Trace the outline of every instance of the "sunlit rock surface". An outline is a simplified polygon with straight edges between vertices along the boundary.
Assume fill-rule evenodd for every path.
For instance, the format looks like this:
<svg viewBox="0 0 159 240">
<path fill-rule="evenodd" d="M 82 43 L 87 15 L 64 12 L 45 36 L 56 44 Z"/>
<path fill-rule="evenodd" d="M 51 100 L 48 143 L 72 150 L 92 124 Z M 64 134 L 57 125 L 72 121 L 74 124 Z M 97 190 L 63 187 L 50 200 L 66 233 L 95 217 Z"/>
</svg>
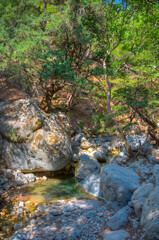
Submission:
<svg viewBox="0 0 159 240">
<path fill-rule="evenodd" d="M 1 152 L 2 156 L 5 160 L 8 167 L 13 169 L 28 170 L 34 171 L 39 170 L 45 170 L 54 171 L 59 170 L 65 167 L 70 162 L 72 155 L 70 135 L 69 136 L 70 128 L 69 123 L 66 116 L 62 113 L 56 113 L 46 114 L 41 111 L 36 104 L 36 103 L 29 99 L 22 99 L 14 102 L 15 103 L 8 102 L 4 102 L 0 103 L 0 134 L 2 138 L 0 142 L 1 142 Z"/>
</svg>

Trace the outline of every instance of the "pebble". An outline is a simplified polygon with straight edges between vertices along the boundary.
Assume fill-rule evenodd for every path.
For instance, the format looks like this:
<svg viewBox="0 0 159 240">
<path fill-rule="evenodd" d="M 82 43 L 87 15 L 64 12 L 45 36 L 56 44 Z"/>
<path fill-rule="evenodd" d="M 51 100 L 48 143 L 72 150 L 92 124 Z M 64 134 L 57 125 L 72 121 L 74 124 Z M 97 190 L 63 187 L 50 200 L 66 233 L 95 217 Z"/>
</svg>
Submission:
<svg viewBox="0 0 159 240">
<path fill-rule="evenodd" d="M 78 240 L 76 239 L 85 240 L 96 240 L 101 239 L 103 232 L 106 228 L 109 215 L 111 215 L 111 212 L 107 210 L 106 206 L 104 202 L 99 200 L 73 200 L 69 201 L 59 201 L 58 203 L 54 203 L 47 205 L 38 206 L 35 215 L 39 214 L 39 217 L 35 220 L 34 218 L 30 219 L 26 226 L 21 229 L 17 230 L 16 234 L 9 239 L 14 240 L 19 240 L 23 239 L 36 240 L 44 240 L 42 239 L 50 240 L 54 239 L 55 240 Z"/>
</svg>

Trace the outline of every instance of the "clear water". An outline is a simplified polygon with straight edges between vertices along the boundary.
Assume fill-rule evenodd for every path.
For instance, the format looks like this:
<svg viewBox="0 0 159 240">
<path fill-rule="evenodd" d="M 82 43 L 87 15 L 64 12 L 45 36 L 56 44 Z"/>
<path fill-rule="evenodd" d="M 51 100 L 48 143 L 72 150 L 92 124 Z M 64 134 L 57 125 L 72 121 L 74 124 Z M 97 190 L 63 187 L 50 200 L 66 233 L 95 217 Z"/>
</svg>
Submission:
<svg viewBox="0 0 159 240">
<path fill-rule="evenodd" d="M 23 196 L 28 197 L 27 199 L 33 202 L 47 202 L 45 203 L 61 200 L 68 200 L 73 198 L 82 199 L 93 199 L 95 198 L 91 195 L 85 192 L 83 188 L 79 186 L 77 186 L 77 180 L 73 177 L 67 177 L 63 178 L 55 178 L 49 179 L 46 181 L 30 184 L 30 185 L 24 188 Z"/>
</svg>

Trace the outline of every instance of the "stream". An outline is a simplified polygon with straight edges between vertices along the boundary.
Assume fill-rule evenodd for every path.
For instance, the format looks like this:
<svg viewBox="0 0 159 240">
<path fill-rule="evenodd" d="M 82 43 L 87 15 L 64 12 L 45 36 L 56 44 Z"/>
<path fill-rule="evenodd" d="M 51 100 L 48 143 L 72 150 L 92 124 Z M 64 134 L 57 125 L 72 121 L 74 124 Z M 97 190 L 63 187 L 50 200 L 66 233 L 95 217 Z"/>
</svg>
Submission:
<svg viewBox="0 0 159 240">
<path fill-rule="evenodd" d="M 91 195 L 85 192 L 83 188 L 77 185 L 77 179 L 72 176 L 62 177 L 48 179 L 47 181 L 37 182 L 29 184 L 23 188 L 23 191 L 22 196 L 26 197 L 30 201 L 38 203 L 45 203 L 54 202 L 60 200 L 69 200 L 74 198 L 79 199 L 93 199 L 95 198 Z"/>
</svg>

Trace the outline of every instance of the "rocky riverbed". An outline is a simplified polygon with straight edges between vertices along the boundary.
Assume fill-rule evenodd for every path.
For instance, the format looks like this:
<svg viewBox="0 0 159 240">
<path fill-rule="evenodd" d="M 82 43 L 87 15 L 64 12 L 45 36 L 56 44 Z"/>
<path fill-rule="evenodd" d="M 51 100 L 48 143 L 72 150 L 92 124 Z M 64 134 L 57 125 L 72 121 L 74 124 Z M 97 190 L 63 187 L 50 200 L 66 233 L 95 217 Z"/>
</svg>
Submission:
<svg viewBox="0 0 159 240">
<path fill-rule="evenodd" d="M 137 239 L 144 240 L 159 240 L 159 148 L 152 144 L 151 140 L 145 135 L 140 136 L 134 135 L 127 136 L 127 140 L 133 151 L 137 153 L 134 159 L 130 159 L 119 136 L 100 136 L 90 138 L 81 131 L 76 132 L 71 138 L 71 131 L 66 116 L 61 113 L 45 115 L 32 100 L 19 100 L 13 104 L 11 103 L 1 103 L 1 119 L 0 138 L 1 154 L 5 168 L 0 167 L 0 188 L 1 210 L 1 218 L 0 233 L 1 239 L 21 240 L 38 239 L 44 239 L 48 240 L 57 239 L 76 239 L 80 240 L 85 239 L 96 240 L 100 239 L 111 240 Z M 35 196 L 35 200 L 29 200 L 27 196 L 23 194 L 25 185 L 35 181 L 48 181 L 45 174 L 40 177 L 35 175 L 36 171 L 43 171 L 48 174 L 48 170 L 54 175 L 56 171 L 60 171 L 61 176 L 73 174 L 78 181 L 78 185 L 82 187 L 87 193 L 92 195 L 95 199 L 78 199 L 72 194 L 72 190 L 66 186 L 65 188 L 70 197 L 62 200 L 56 199 L 39 202 Z M 44 190 L 50 192 L 50 186 Z M 31 171 L 35 173 L 25 173 Z"/>
</svg>

